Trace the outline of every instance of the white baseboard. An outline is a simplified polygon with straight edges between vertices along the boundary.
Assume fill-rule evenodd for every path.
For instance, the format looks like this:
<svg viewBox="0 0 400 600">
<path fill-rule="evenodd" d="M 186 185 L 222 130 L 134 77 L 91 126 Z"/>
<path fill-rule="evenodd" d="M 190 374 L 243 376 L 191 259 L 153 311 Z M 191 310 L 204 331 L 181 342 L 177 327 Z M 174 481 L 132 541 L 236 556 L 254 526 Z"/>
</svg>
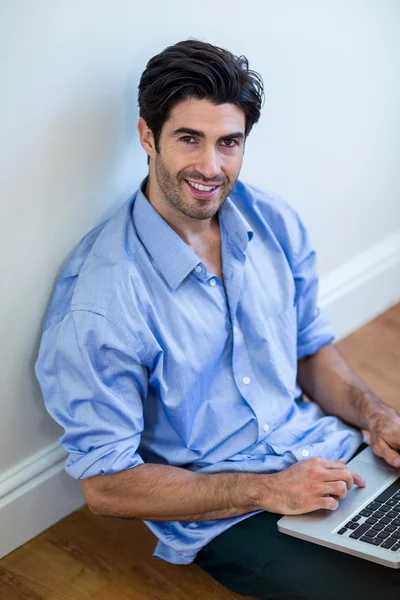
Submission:
<svg viewBox="0 0 400 600">
<path fill-rule="evenodd" d="M 66 454 L 57 441 L 6 472 L 0 479 L 0 559 L 12 551 L 35 537 L 85 504 L 85 500 L 78 481 L 70 477 L 64 470 Z"/>
<path fill-rule="evenodd" d="M 60 445 L 56 442 L 8 471 L 0 479 L 0 559 L 44 531 L 85 504 L 79 482 L 65 473 L 64 468 L 66 455 Z M 400 231 L 355 258 L 320 280 L 319 304 L 331 320 L 336 334 L 336 342 L 348 335 L 396 303 L 400 301 Z"/>
<path fill-rule="evenodd" d="M 352 333 L 400 301 L 400 230 L 359 255 L 320 280 L 319 306 L 324 310 L 331 321 L 336 335 L 336 342 Z"/>
</svg>

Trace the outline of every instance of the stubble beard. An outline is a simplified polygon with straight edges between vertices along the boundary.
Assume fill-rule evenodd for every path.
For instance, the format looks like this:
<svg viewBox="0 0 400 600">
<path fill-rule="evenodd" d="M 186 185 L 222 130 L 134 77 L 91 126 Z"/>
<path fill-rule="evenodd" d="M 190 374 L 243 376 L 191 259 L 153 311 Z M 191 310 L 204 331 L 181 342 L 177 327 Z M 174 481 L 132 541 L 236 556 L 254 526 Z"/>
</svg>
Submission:
<svg viewBox="0 0 400 600">
<path fill-rule="evenodd" d="M 237 178 L 233 181 L 228 181 L 221 184 L 216 197 L 211 200 L 203 200 L 194 198 L 187 189 L 187 184 L 185 180 L 192 178 L 197 181 L 202 178 L 201 176 L 187 173 L 181 173 L 175 177 L 166 167 L 160 155 L 155 156 L 155 172 L 158 185 L 166 201 L 171 204 L 186 216 L 197 219 L 202 220 L 210 219 L 216 214 L 231 192 L 236 182 Z"/>
</svg>

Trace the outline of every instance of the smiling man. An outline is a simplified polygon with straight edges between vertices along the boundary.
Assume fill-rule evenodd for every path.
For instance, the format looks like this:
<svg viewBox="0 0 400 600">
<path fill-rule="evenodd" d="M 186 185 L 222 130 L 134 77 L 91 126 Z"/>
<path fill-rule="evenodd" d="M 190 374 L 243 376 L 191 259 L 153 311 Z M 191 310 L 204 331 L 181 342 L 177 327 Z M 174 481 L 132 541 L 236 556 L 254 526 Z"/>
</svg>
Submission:
<svg viewBox="0 0 400 600">
<path fill-rule="evenodd" d="M 367 599 L 398 592 L 400 572 L 354 558 L 277 532 L 279 515 L 308 513 L 320 508 L 334 510 L 352 487 L 366 483 L 344 464 L 363 447 L 362 429 L 370 430 L 372 449 L 394 467 L 400 465 L 400 416 L 380 399 L 355 375 L 333 344 L 332 325 L 317 305 L 318 281 L 315 249 L 298 213 L 280 197 L 239 181 L 247 136 L 259 118 L 263 97 L 262 77 L 249 69 L 247 60 L 210 44 L 190 39 L 171 46 L 150 60 L 140 80 L 138 133 L 148 158 L 149 172 L 138 189 L 110 219 L 86 235 L 63 270 L 47 313 L 36 370 L 47 410 L 66 431 L 59 441 L 67 452 L 66 473 L 79 480 L 92 513 L 144 521 L 159 539 L 153 556 L 177 564 L 196 563 L 230 589 L 259 598 Z"/>
<path fill-rule="evenodd" d="M 241 168 L 243 157 L 246 125 L 244 111 L 234 104 L 226 103 L 215 105 L 208 100 L 190 97 L 183 100 L 171 110 L 169 118 L 165 123 L 156 149 L 152 130 L 143 118 L 139 119 L 138 128 L 142 145 L 149 155 L 155 157 L 150 163 L 150 174 L 147 182 L 145 194 L 155 209 L 204 263 L 210 273 L 215 273 L 223 283 L 223 272 L 221 258 L 221 244 L 218 211 L 233 190 Z"/>
</svg>

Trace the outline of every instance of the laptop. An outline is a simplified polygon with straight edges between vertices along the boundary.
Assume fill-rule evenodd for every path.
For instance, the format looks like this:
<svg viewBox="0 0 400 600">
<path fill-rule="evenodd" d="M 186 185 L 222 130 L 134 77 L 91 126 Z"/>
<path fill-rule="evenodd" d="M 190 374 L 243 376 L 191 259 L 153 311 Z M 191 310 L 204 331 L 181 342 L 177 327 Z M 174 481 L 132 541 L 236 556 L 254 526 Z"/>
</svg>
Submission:
<svg viewBox="0 0 400 600">
<path fill-rule="evenodd" d="M 338 509 L 334 511 L 323 509 L 302 515 L 284 516 L 278 522 L 278 529 L 283 533 L 381 564 L 393 568 L 400 568 L 400 469 L 395 469 L 376 456 L 369 446 L 346 464 L 366 481 L 365 489 L 355 485 L 340 502 Z"/>
</svg>

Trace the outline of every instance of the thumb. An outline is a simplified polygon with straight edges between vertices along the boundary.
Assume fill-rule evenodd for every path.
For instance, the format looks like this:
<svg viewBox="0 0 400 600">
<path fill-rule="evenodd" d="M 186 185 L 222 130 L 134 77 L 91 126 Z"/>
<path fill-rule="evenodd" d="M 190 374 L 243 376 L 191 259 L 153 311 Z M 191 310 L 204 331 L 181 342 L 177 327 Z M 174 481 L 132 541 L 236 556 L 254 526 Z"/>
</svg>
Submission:
<svg viewBox="0 0 400 600">
<path fill-rule="evenodd" d="M 381 457 L 389 464 L 395 467 L 400 467 L 400 454 L 396 451 L 386 442 L 382 438 L 373 446 L 373 450 L 377 456 Z"/>
</svg>

